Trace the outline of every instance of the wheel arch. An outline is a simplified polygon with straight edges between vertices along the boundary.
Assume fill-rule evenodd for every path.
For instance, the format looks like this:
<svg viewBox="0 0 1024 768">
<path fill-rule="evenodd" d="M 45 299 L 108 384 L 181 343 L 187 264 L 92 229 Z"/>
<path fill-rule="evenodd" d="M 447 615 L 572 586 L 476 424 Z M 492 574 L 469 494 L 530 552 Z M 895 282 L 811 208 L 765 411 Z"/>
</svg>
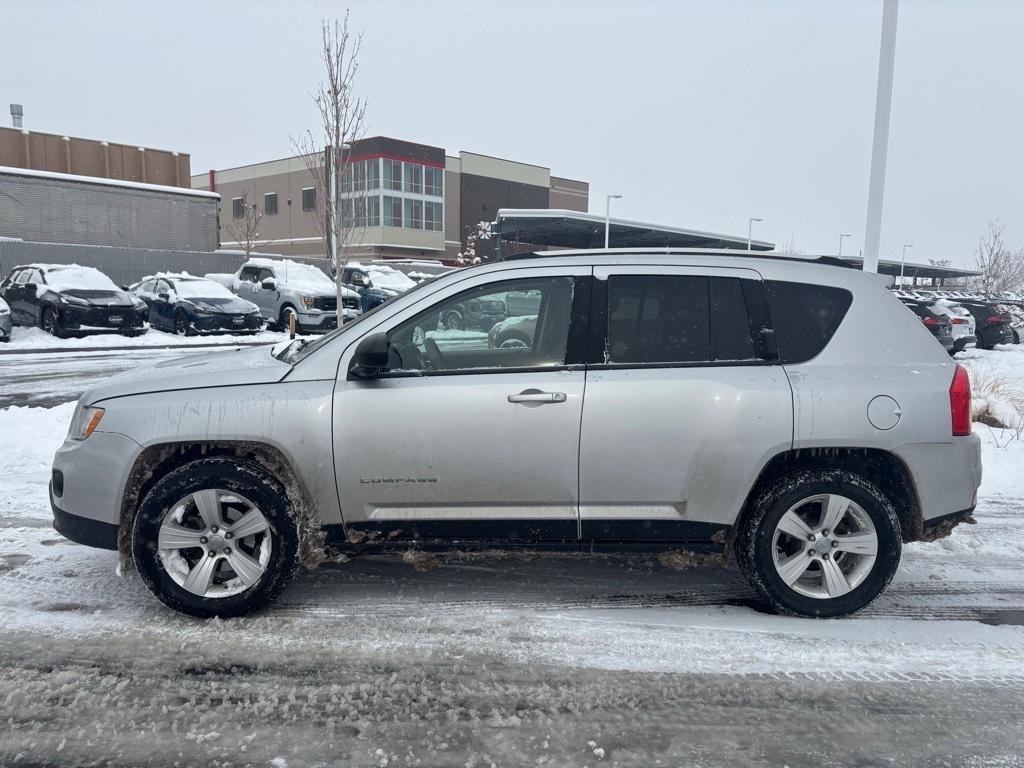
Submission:
<svg viewBox="0 0 1024 768">
<path fill-rule="evenodd" d="M 781 452 L 767 461 L 748 493 L 733 530 L 739 531 L 751 513 L 754 502 L 771 483 L 792 472 L 809 469 L 841 469 L 858 475 L 877 486 L 890 501 L 895 509 L 900 523 L 902 541 L 908 542 L 921 540 L 923 535 L 923 519 L 920 501 L 910 472 L 905 463 L 895 454 L 881 449 L 837 446 L 808 449 L 794 449 Z"/>
<path fill-rule="evenodd" d="M 252 441 L 190 441 L 162 443 L 148 446 L 137 456 L 127 477 L 121 499 L 118 535 L 118 552 L 122 567 L 131 563 L 131 533 L 137 511 L 142 500 L 152 487 L 170 471 L 199 459 L 217 457 L 230 457 L 245 463 L 253 464 L 275 477 L 283 487 L 295 519 L 299 542 L 299 561 L 310 569 L 320 564 L 324 558 L 325 535 L 318 511 L 311 494 L 304 487 L 289 460 L 281 450 L 270 444 Z"/>
</svg>

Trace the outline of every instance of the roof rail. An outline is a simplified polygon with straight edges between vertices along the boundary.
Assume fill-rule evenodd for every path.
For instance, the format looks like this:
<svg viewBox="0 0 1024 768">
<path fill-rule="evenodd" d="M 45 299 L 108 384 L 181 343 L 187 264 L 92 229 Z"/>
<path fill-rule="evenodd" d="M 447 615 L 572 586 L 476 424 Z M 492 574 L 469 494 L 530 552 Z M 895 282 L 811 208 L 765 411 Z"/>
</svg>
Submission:
<svg viewBox="0 0 1024 768">
<path fill-rule="evenodd" d="M 839 257 L 828 255 L 819 255 L 783 253 L 770 251 L 749 251 L 736 249 L 684 248 L 662 247 L 639 247 L 631 248 L 566 249 L 518 253 L 503 257 L 502 261 L 511 261 L 572 256 L 607 255 L 703 255 L 805 262 L 856 269 L 858 267 Z"/>
</svg>

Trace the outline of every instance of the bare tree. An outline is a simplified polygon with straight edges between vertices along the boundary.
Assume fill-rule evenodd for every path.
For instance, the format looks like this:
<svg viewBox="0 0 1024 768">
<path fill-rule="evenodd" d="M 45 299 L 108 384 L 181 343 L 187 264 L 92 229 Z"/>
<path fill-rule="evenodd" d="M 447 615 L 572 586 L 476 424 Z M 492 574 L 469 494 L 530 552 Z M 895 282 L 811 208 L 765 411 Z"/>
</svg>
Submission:
<svg viewBox="0 0 1024 768">
<path fill-rule="evenodd" d="M 1018 292 L 1024 289 L 1024 250 L 1011 251 L 1003 239 L 1004 224 L 996 220 L 989 223 L 988 233 L 980 238 L 975 253 L 975 269 L 980 273 L 973 281 L 974 288 L 984 294 L 1007 292 Z"/>
<path fill-rule="evenodd" d="M 292 139 L 292 145 L 313 177 L 317 208 L 312 213 L 318 229 L 325 242 L 327 256 L 332 262 L 335 272 L 338 325 L 342 323 L 342 273 L 347 261 L 347 252 L 358 224 L 365 225 L 365 179 L 360 191 L 358 181 L 354 184 L 347 183 L 343 191 L 342 179 L 351 179 L 352 145 L 364 136 L 366 102 L 355 95 L 354 89 L 363 34 L 351 35 L 348 24 L 349 15 L 347 10 L 343 20 L 321 21 L 321 58 L 325 67 L 325 78 L 311 95 L 321 122 L 316 131 L 307 130 L 305 134 Z"/>
<path fill-rule="evenodd" d="M 241 248 L 248 257 L 255 248 L 256 242 L 259 238 L 258 228 L 265 212 L 255 203 L 249 205 L 247 197 L 247 192 L 243 192 L 241 200 L 243 217 L 237 219 L 233 217 L 231 221 L 226 228 L 228 233 Z"/>
</svg>

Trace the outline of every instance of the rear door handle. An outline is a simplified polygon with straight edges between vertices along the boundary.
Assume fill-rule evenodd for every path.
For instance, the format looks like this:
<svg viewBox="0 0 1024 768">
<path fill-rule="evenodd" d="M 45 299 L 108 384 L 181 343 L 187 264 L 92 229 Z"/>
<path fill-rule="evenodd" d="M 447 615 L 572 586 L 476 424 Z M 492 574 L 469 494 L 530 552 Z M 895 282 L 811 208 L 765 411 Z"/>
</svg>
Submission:
<svg viewBox="0 0 1024 768">
<path fill-rule="evenodd" d="M 560 392 L 545 392 L 537 390 L 526 390 L 518 394 L 508 395 L 507 399 L 509 403 L 534 403 L 538 404 L 549 403 L 561 403 L 566 402 L 567 398 L 566 393 Z"/>
</svg>

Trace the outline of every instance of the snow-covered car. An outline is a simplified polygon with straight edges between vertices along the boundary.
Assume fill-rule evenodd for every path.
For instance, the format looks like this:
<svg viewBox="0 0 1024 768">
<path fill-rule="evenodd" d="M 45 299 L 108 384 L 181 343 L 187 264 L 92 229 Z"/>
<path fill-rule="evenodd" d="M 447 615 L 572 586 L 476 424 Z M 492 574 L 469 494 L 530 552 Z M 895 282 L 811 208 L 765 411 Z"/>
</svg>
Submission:
<svg viewBox="0 0 1024 768">
<path fill-rule="evenodd" d="M 536 327 L 537 315 L 523 315 L 515 317 L 510 317 L 495 324 L 488 333 L 488 344 L 492 348 L 530 347 L 532 343 Z"/>
<path fill-rule="evenodd" d="M 10 307 L 13 324 L 37 326 L 57 337 L 90 333 L 115 332 L 128 336 L 137 336 L 147 332 L 147 307 L 142 300 L 132 296 L 95 268 L 70 264 L 34 264 L 15 267 L 0 286 L 0 294 Z"/>
<path fill-rule="evenodd" d="M 257 305 L 234 294 L 219 282 L 183 273 L 160 273 L 147 277 L 130 288 L 131 293 L 144 301 L 148 308 L 148 317 L 151 327 L 184 336 L 219 333 L 252 334 L 262 330 L 264 323 Z"/>
<path fill-rule="evenodd" d="M 9 342 L 12 334 L 12 323 L 10 307 L 3 298 L 0 298 L 0 342 Z"/>
<path fill-rule="evenodd" d="M 965 308 L 953 300 L 940 298 L 935 301 L 933 307 L 948 317 L 950 321 L 953 340 L 952 354 L 956 354 L 966 348 L 975 345 L 977 341 L 975 333 L 976 321 L 973 315 Z"/>
<path fill-rule="evenodd" d="M 417 287 L 320 339 L 167 361 L 114 378 L 84 393 L 51 469 L 51 501 L 56 529 L 72 540 L 122 551 L 161 602 L 196 616 L 233 616 L 253 611 L 281 593 L 300 565 L 321 562 L 328 544 L 345 554 L 470 550 L 699 552 L 733 556 L 770 609 L 808 617 L 840 616 L 862 609 L 883 592 L 896 571 L 904 542 L 934 540 L 971 518 L 981 477 L 980 439 L 972 433 L 969 377 L 874 275 L 811 257 L 659 249 L 650 253 L 591 251 L 549 253 L 454 271 Z M 528 345 L 491 348 L 481 331 L 436 332 L 446 312 L 511 292 L 541 296 Z"/>
<path fill-rule="evenodd" d="M 230 287 L 233 293 L 256 304 L 264 319 L 286 329 L 291 317 L 295 316 L 297 328 L 305 332 L 325 332 L 337 327 L 337 297 L 335 282 L 316 266 L 287 259 L 252 258 L 245 262 L 233 276 Z M 349 320 L 361 314 L 358 292 L 341 286 L 343 320 Z"/>
</svg>

